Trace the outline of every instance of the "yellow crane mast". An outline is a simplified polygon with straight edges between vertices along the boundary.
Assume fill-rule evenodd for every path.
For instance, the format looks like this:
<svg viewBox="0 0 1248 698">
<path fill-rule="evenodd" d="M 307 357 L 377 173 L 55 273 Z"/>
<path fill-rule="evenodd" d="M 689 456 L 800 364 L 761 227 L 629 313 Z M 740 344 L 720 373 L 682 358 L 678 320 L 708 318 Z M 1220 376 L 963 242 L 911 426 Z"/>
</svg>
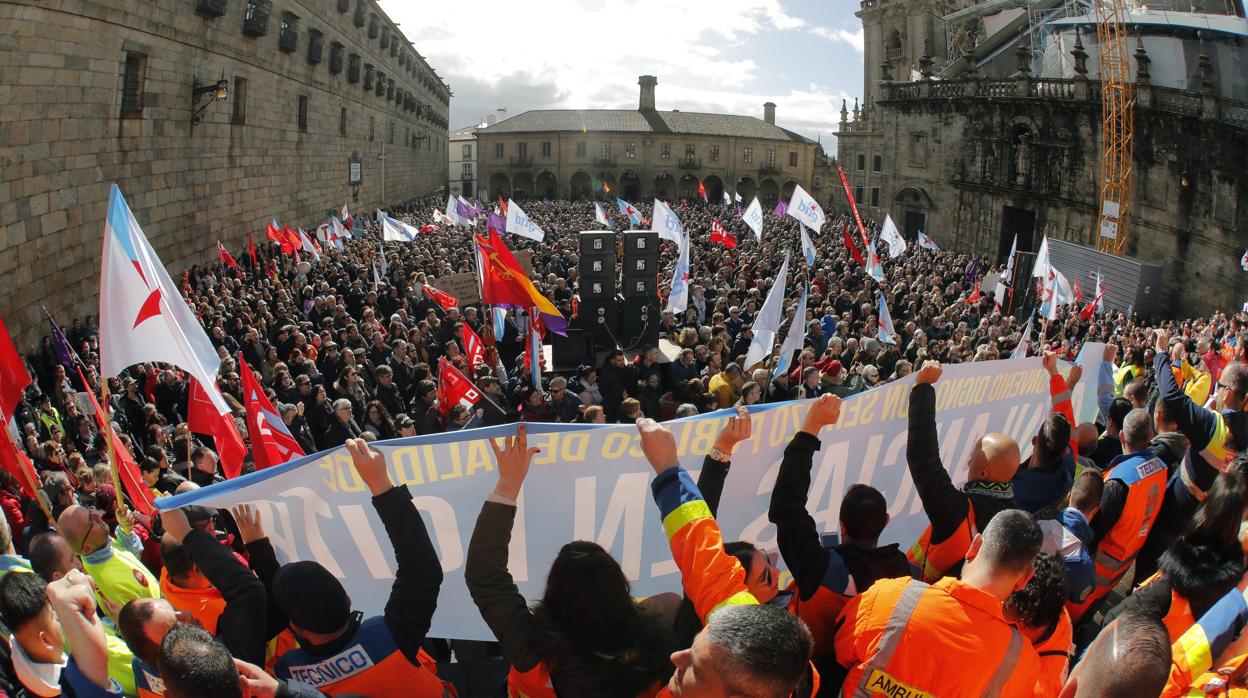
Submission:
<svg viewBox="0 0 1248 698">
<path fill-rule="evenodd" d="M 1101 206 L 1099 212 L 1097 249 L 1120 256 L 1127 250 L 1133 188 L 1134 136 L 1134 98 L 1127 47 L 1127 28 L 1124 22 L 1126 0 L 1095 0 L 1102 98 L 1102 126 L 1103 146 L 1101 168 Z"/>
</svg>

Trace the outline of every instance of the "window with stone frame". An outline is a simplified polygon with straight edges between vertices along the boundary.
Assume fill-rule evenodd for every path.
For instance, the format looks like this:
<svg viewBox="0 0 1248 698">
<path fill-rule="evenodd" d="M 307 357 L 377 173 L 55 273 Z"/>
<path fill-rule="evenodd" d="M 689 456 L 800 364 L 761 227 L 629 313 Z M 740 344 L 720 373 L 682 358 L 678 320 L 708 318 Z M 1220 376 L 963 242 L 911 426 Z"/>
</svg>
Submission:
<svg viewBox="0 0 1248 698">
<path fill-rule="evenodd" d="M 232 106 L 231 123 L 235 125 L 244 125 L 246 122 L 246 109 L 247 103 L 248 81 L 245 77 L 235 76 L 233 84 L 232 99 Z"/>
<path fill-rule="evenodd" d="M 709 148 L 709 157 L 710 161 L 715 162 L 719 161 L 720 149 L 720 145 L 711 145 Z"/>
<path fill-rule="evenodd" d="M 873 156 L 873 161 L 872 172 L 882 172 L 882 156 L 877 154 Z"/>
<path fill-rule="evenodd" d="M 463 144 L 461 150 L 461 159 L 466 160 L 470 160 L 472 156 L 472 148 L 471 144 Z"/>
<path fill-rule="evenodd" d="M 585 157 L 587 153 L 587 146 L 585 141 L 577 141 L 576 146 L 576 157 Z"/>
<path fill-rule="evenodd" d="M 857 171 L 865 171 L 866 165 L 866 155 L 860 152 L 857 156 Z"/>
<path fill-rule="evenodd" d="M 243 18 L 243 32 L 246 36 L 257 37 L 267 35 L 269 18 L 271 7 L 271 0 L 246 0 Z"/>
<path fill-rule="evenodd" d="M 552 149 L 552 143 L 549 141 L 543 141 L 541 145 L 541 154 L 543 158 L 547 158 L 551 157 Z"/>
<path fill-rule="evenodd" d="M 361 57 L 357 54 L 353 53 L 350 54 L 348 59 L 347 78 L 349 83 L 357 83 L 360 79 Z"/>
<path fill-rule="evenodd" d="M 504 145 L 501 143 L 495 143 L 495 158 L 501 160 L 504 156 Z"/>
<path fill-rule="evenodd" d="M 685 156 L 688 158 L 693 158 L 696 153 L 696 148 L 694 144 L 686 144 L 685 151 Z"/>
<path fill-rule="evenodd" d="M 342 72 L 344 65 L 344 56 L 345 48 L 343 44 L 339 42 L 332 42 L 330 50 L 329 71 L 332 74 L 338 74 Z"/>
<path fill-rule="evenodd" d="M 341 108 L 340 115 L 339 132 L 341 136 L 347 136 L 347 109 L 345 106 Z"/>
<path fill-rule="evenodd" d="M 625 155 L 627 159 L 635 159 L 636 153 L 636 145 L 634 141 L 630 141 L 626 143 Z"/>
<path fill-rule="evenodd" d="M 660 151 L 660 155 L 661 159 L 670 159 L 671 155 L 671 148 L 670 144 L 665 143 L 661 144 Z"/>
<path fill-rule="evenodd" d="M 306 132 L 308 128 L 308 99 L 307 95 L 298 95 L 298 115 L 297 119 L 298 129 L 301 131 Z"/>
<path fill-rule="evenodd" d="M 753 155 L 752 148 L 748 147 L 743 148 L 742 154 L 742 158 L 743 162 L 748 164 L 753 162 Z"/>
<path fill-rule="evenodd" d="M 875 207 L 879 207 L 880 189 L 877 185 L 877 187 L 871 187 L 870 202 L 870 206 Z"/>
<path fill-rule="evenodd" d="M 316 29 L 309 29 L 308 34 L 308 43 L 307 62 L 313 65 L 320 64 L 323 52 L 324 36 L 323 32 Z"/>
<path fill-rule="evenodd" d="M 368 26 L 368 39 L 374 39 L 378 38 L 379 32 L 379 17 L 375 14 L 370 14 Z"/>
<path fill-rule="evenodd" d="M 141 118 L 143 114 L 143 97 L 146 61 L 146 55 L 134 52 L 126 52 L 123 65 L 122 93 L 121 98 L 121 118 Z"/>
<path fill-rule="evenodd" d="M 298 46 L 298 37 L 299 17 L 293 13 L 284 11 L 281 14 L 278 43 L 279 50 L 288 53 L 292 53 L 296 51 Z"/>
<path fill-rule="evenodd" d="M 794 168 L 798 166 L 799 160 L 799 153 L 795 151 L 791 151 L 789 154 L 789 167 Z"/>
</svg>

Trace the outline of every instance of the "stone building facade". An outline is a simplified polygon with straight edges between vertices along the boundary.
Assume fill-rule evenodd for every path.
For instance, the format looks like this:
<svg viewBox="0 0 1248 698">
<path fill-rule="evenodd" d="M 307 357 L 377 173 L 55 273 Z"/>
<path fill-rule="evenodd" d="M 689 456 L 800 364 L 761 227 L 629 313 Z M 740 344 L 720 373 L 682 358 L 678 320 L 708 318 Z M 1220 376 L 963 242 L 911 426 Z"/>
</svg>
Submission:
<svg viewBox="0 0 1248 698">
<path fill-rule="evenodd" d="M 1031 73 L 1035 63 L 1029 45 L 1008 46 L 997 54 L 993 71 L 979 71 L 973 54 L 961 57 L 963 70 L 939 72 L 955 58 L 921 55 L 911 60 L 919 72 L 915 80 L 894 71 L 893 59 L 906 66 L 906 40 L 897 46 L 894 25 L 926 27 L 923 17 L 935 17 L 930 1 L 864 0 L 861 13 L 867 38 L 866 99 L 851 110 L 843 106 L 838 135 L 838 157 L 864 214 L 880 220 L 888 213 L 908 238 L 921 229 L 947 248 L 976 252 L 1003 262 L 1017 233 L 1021 252 L 1035 252 L 1043 236 L 1095 247 L 1099 205 L 1101 141 L 1101 83 L 1088 71 L 1089 51 L 1077 40 L 1070 50 L 1071 77 L 1036 77 Z M 1237 264 L 1248 240 L 1248 181 L 1243 164 L 1248 161 L 1248 104 L 1216 94 L 1213 62 L 1202 58 L 1197 90 L 1158 86 L 1150 81 L 1150 56 L 1142 43 L 1134 43 L 1135 152 L 1134 205 L 1127 257 L 1162 266 L 1162 312 L 1189 314 L 1239 308 L 1248 293 L 1248 278 Z M 840 212 L 849 209 L 843 195 L 832 206 Z"/>
<path fill-rule="evenodd" d="M 738 193 L 747 203 L 756 193 L 762 202 L 772 205 L 781 197 L 788 197 L 797 183 L 810 190 L 817 157 L 821 152 L 816 142 L 775 125 L 776 104 L 763 104 L 763 118 L 744 116 L 656 110 L 655 101 L 656 77 L 641 75 L 638 110 L 536 110 L 523 113 L 476 131 L 480 198 L 552 198 L 620 197 L 627 199 L 697 197 L 698 183 L 703 183 L 710 201 L 722 200 L 723 192 Z"/>
<path fill-rule="evenodd" d="M 212 262 L 218 238 L 239 257 L 250 231 L 260 241 L 269 218 L 309 227 L 324 222 L 326 210 L 348 205 L 361 214 L 384 204 L 444 191 L 447 175 L 449 88 L 373 2 L 357 0 L 0 0 L 0 137 L 0 277 L 6 280 L 0 311 L 21 347 L 31 347 L 42 331 L 40 304 L 62 319 L 96 314 L 101 245 L 109 185 L 118 183 L 161 258 L 175 276 L 183 265 Z M 362 181 L 348 185 L 349 163 L 356 156 Z M 210 87 L 224 80 L 224 96 Z M 210 86 L 196 98 L 196 86 Z"/>
</svg>

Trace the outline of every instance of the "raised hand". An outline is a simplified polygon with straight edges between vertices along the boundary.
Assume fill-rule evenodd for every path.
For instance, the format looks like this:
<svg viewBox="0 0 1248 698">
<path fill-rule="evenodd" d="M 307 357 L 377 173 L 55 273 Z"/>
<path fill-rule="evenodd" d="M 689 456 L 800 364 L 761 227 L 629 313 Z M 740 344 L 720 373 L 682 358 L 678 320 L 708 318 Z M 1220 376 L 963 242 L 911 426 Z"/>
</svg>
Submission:
<svg viewBox="0 0 1248 698">
<path fill-rule="evenodd" d="M 916 373 L 916 384 L 933 384 L 939 380 L 942 374 L 943 370 L 939 361 L 932 359 L 928 359 Z"/>
<path fill-rule="evenodd" d="M 368 487 L 373 496 L 378 496 L 394 487 L 385 459 L 380 453 L 370 448 L 365 439 L 347 439 L 344 445 L 351 456 L 355 470 Z"/>
<path fill-rule="evenodd" d="M 652 419 L 643 418 L 636 421 L 640 436 L 641 450 L 657 475 L 679 465 L 679 461 L 676 442 L 674 436 L 668 429 Z"/>
<path fill-rule="evenodd" d="M 1052 351 L 1045 351 L 1043 355 L 1043 365 L 1050 376 L 1058 374 L 1057 354 Z"/>
<path fill-rule="evenodd" d="M 265 538 L 266 534 L 263 529 L 262 520 L 258 508 L 250 504 L 242 504 L 230 509 L 232 515 L 238 528 L 244 544 L 248 544 Z"/>
<path fill-rule="evenodd" d="M 815 400 L 807 413 L 802 430 L 817 438 L 822 428 L 828 425 L 835 424 L 839 419 L 843 400 L 838 396 L 831 394 L 825 394 Z"/>
<path fill-rule="evenodd" d="M 749 439 L 751 435 L 752 425 L 748 412 L 744 406 L 737 406 L 736 416 L 731 417 L 718 435 L 714 444 L 714 448 L 719 450 L 730 456 L 737 443 Z"/>
<path fill-rule="evenodd" d="M 493 439 L 487 441 L 494 454 L 497 464 L 499 480 L 493 494 L 515 501 L 517 499 L 530 467 L 533 456 L 540 452 L 539 448 L 529 448 L 527 442 L 527 431 L 524 424 L 520 424 L 516 435 L 504 439 L 504 447 L 500 449 Z"/>
</svg>

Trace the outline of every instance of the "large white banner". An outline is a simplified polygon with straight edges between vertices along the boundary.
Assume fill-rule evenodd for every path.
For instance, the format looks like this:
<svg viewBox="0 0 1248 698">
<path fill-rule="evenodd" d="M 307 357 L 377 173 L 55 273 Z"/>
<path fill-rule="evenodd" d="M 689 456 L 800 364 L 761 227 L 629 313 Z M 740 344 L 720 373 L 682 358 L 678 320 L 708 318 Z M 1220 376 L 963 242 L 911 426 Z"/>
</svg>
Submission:
<svg viewBox="0 0 1248 698">
<path fill-rule="evenodd" d="M 636 428 L 630 425 L 530 425 L 529 444 L 541 448 L 522 491 L 511 547 L 510 568 L 522 592 L 531 600 L 541 595 L 545 573 L 561 545 L 574 539 L 595 540 L 617 557 L 637 596 L 681 589 L 649 488 L 652 472 L 639 449 Z M 316 560 L 342 580 L 357 608 L 370 615 L 382 612 L 393 578 L 394 560 L 385 533 L 344 448 L 337 448 L 157 503 L 163 508 L 195 504 L 223 507 L 249 502 L 258 504 L 271 539 L 282 561 Z M 462 580 L 468 544 L 482 501 L 496 484 L 495 461 L 485 439 L 514 434 L 513 425 L 375 443 L 391 464 L 393 480 L 408 485 L 436 544 L 445 575 L 431 636 L 492 640 Z M 892 519 L 883 538 L 908 546 L 927 524 L 907 469 L 905 455 L 911 377 L 847 399 L 838 425 L 823 430 L 821 450 L 816 453 L 808 509 L 825 532 L 837 531 L 839 504 L 845 489 L 858 482 L 870 483 L 885 494 Z M 1049 412 L 1048 377 L 1038 358 L 946 366 L 937 387 L 937 414 L 943 460 L 956 485 L 965 481 L 971 447 L 986 432 L 1003 432 L 1015 438 L 1027 454 L 1032 437 Z M 747 540 L 776 551 L 775 528 L 766 521 L 768 504 L 784 448 L 802 424 L 808 405 L 802 401 L 752 408 L 753 436 L 738 445 L 718 513 L 727 540 Z M 671 423 L 685 467 L 696 471 L 732 411 L 727 410 Z"/>
</svg>

